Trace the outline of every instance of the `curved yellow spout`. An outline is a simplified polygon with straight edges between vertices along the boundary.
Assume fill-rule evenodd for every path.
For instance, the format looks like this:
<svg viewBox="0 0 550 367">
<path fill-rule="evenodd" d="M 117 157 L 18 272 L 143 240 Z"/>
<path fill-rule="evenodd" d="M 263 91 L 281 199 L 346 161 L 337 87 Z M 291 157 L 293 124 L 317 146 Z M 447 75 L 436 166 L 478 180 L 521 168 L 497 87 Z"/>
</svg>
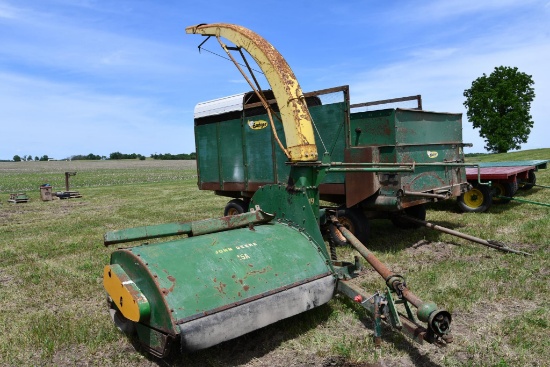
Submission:
<svg viewBox="0 0 550 367">
<path fill-rule="evenodd" d="M 254 59 L 265 75 L 269 83 L 280 110 L 287 146 L 287 150 L 290 156 L 290 160 L 295 162 L 306 161 L 315 161 L 319 159 L 315 142 L 312 120 L 300 87 L 295 75 L 286 61 L 274 47 L 262 37 L 248 29 L 237 25 L 220 23 L 191 26 L 186 28 L 186 33 L 226 38 L 238 47 L 244 48 Z"/>
</svg>

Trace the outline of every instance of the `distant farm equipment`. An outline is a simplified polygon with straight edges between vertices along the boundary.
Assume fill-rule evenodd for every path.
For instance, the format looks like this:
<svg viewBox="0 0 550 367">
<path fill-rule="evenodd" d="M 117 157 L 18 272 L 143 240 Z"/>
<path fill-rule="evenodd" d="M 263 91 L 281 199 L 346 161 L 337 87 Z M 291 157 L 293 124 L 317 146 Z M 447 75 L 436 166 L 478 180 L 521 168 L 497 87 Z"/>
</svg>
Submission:
<svg viewBox="0 0 550 367">
<path fill-rule="evenodd" d="M 56 196 L 61 199 L 81 198 L 83 196 L 77 191 L 71 191 L 70 188 L 69 181 L 71 176 L 75 176 L 78 172 L 65 172 L 65 191 L 59 191 L 55 193 Z"/>
<path fill-rule="evenodd" d="M 26 193 L 11 193 L 8 202 L 16 204 L 19 203 L 27 203 L 29 200 L 29 198 Z"/>
<path fill-rule="evenodd" d="M 486 162 L 477 164 L 480 168 L 466 168 L 467 180 L 472 184 L 472 189 L 462 194 L 458 200 L 459 206 L 464 212 L 484 212 L 488 210 L 492 204 L 504 204 L 513 200 L 537 205 L 550 206 L 548 203 L 540 203 L 514 197 L 518 190 L 529 190 L 536 186 L 541 186 L 536 184 L 536 171 L 547 168 L 547 164 L 550 160 L 533 160 L 527 161 Z"/>
</svg>

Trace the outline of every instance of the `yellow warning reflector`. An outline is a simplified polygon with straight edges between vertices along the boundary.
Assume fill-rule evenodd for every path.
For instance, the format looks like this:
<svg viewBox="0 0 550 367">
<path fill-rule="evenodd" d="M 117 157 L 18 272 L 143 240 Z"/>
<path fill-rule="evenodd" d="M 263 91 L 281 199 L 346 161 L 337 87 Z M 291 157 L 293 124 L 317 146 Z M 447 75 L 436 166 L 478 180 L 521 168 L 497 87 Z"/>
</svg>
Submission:
<svg viewBox="0 0 550 367">
<path fill-rule="evenodd" d="M 136 285 L 118 264 L 105 265 L 104 271 L 103 284 L 105 289 L 124 317 L 132 321 L 137 322 L 142 321 L 150 316 L 150 305 L 146 298 Z"/>
</svg>

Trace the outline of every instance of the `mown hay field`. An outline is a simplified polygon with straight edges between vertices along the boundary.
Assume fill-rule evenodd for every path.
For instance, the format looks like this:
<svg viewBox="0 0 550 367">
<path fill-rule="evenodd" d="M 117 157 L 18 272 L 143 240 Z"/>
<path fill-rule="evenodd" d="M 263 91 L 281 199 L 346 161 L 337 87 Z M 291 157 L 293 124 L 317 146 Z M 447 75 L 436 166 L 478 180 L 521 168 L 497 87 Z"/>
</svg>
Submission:
<svg viewBox="0 0 550 367">
<path fill-rule="evenodd" d="M 134 161 L 70 162 L 0 162 L 0 326 L 0 366 L 63 366 L 67 365 L 138 366 L 422 366 L 547 366 L 550 359 L 549 254 L 550 208 L 517 202 L 492 207 L 487 213 L 460 213 L 454 201 L 431 204 L 428 209 L 427 220 L 473 235 L 498 240 L 534 255 L 528 257 L 502 253 L 424 228 L 411 231 L 397 229 L 387 221 L 372 221 L 368 247 L 391 269 L 406 276 L 410 288 L 423 299 L 434 301 L 453 313 L 454 343 L 446 346 L 420 345 L 385 327 L 381 349 L 376 351 L 372 340 L 372 319 L 354 303 L 337 296 L 326 305 L 200 352 L 188 355 L 176 353 L 163 361 L 150 357 L 114 327 L 108 315 L 101 277 L 113 249 L 102 246 L 102 234 L 108 230 L 178 221 L 189 221 L 220 216 L 228 199 L 197 190 L 194 161 Z M 64 171 L 78 171 L 71 179 L 71 188 L 80 192 L 83 198 L 45 202 L 39 200 L 39 185 L 49 182 L 56 191 L 64 190 Z M 524 199 L 549 203 L 548 189 L 537 187 L 517 194 Z M 366 271 L 362 283 L 369 292 L 383 289 L 384 283 L 373 271 Z M 26 192 L 32 200 L 25 204 L 7 204 L 9 192 Z M 517 153 L 506 155 L 508 159 L 549 159 L 550 150 L 540 150 L 525 158 Z M 550 170 L 537 171 L 537 184 L 550 186 Z M 339 248 L 339 258 L 349 259 L 355 254 L 350 248 Z M 426 240 L 425 245 L 412 247 L 421 240 Z"/>
</svg>

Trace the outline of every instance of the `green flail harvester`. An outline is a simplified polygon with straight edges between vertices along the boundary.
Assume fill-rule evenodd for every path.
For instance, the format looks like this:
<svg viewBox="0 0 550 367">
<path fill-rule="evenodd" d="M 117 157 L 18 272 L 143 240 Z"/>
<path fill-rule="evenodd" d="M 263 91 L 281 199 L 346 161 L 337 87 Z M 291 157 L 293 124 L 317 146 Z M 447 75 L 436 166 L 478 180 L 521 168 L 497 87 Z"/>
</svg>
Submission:
<svg viewBox="0 0 550 367">
<path fill-rule="evenodd" d="M 300 87 L 291 69 L 281 55 L 264 39 L 246 28 L 228 24 L 205 24 L 186 28 L 187 33 L 216 37 L 225 51 L 245 49 L 262 69 L 270 85 L 279 108 L 278 117 L 282 121 L 286 146 L 280 143 L 290 169 L 288 183 L 265 185 L 257 189 L 250 201 L 250 211 L 243 214 L 187 223 L 169 223 L 110 232 L 105 235 L 105 245 L 170 236 L 182 236 L 174 240 L 119 249 L 112 253 L 110 264 L 104 268 L 104 286 L 107 291 L 111 314 L 116 325 L 126 333 L 135 334 L 143 346 L 154 355 L 164 358 L 175 344 L 183 351 L 194 351 L 212 346 L 324 304 L 338 292 L 349 296 L 372 313 L 374 320 L 374 334 L 379 342 L 382 320 L 419 342 L 452 341 L 450 333 L 451 315 L 431 302 L 424 302 L 410 291 L 402 276 L 392 272 L 373 255 L 356 237 L 339 222 L 335 212 L 319 207 L 319 184 L 333 167 L 329 153 L 318 155 L 311 118 Z M 361 267 L 357 256 L 353 262 L 337 261 L 327 249 L 320 225 L 328 226 L 345 238 L 382 277 L 386 285 L 386 291 L 369 294 L 352 282 Z M 276 113 L 270 109 L 257 82 L 247 79 L 266 109 L 270 120 Z M 353 165 L 343 167 L 358 172 L 375 172 L 377 168 Z M 236 47 L 226 47 L 221 38 L 229 39 Z"/>
</svg>

